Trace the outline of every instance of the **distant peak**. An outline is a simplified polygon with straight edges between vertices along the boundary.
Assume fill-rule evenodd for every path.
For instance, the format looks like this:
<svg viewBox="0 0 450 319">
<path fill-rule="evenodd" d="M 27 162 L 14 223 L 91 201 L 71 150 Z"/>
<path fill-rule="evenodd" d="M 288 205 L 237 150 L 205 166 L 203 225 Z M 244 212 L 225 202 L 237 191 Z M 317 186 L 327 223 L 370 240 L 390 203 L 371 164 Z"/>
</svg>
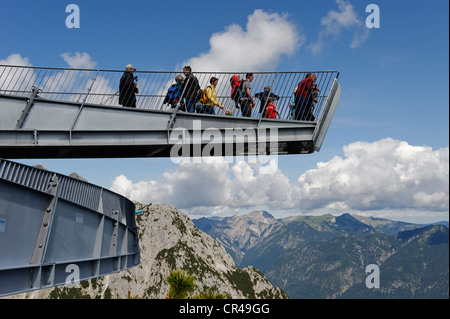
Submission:
<svg viewBox="0 0 450 319">
<path fill-rule="evenodd" d="M 275 219 L 274 216 L 269 213 L 270 212 L 264 211 L 254 211 L 250 213 L 247 215 L 252 216 L 262 216 L 263 218 L 274 219 Z"/>
<path fill-rule="evenodd" d="M 415 237 L 423 237 L 428 239 L 429 244 L 449 243 L 449 230 L 446 226 L 442 225 L 429 225 L 424 227 L 411 230 L 402 231 L 397 234 L 397 238 L 403 241 L 409 240 Z"/>
</svg>

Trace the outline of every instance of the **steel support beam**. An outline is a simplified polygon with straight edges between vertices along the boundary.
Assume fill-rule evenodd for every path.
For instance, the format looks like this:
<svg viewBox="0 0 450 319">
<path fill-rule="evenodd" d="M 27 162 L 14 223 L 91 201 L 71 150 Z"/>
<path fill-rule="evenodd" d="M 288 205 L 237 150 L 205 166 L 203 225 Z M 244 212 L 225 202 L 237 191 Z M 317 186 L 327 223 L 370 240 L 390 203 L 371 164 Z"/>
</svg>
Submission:
<svg viewBox="0 0 450 319">
<path fill-rule="evenodd" d="M 182 156 L 201 156 L 203 149 L 208 146 L 221 151 L 215 153 L 224 156 L 247 155 L 255 155 L 255 148 L 250 145 L 258 145 L 257 154 L 267 154 L 266 150 L 270 150 L 270 154 L 298 154 L 311 153 L 315 150 L 311 143 L 316 123 L 295 121 L 248 118 L 237 118 L 179 112 L 175 118 L 172 112 L 152 110 L 140 110 L 117 107 L 102 107 L 95 105 L 51 101 L 35 98 L 33 106 L 24 120 L 21 129 L 12 128 L 6 121 L 0 124 L 0 155 L 5 158 L 98 158 L 121 157 L 169 157 L 175 154 L 172 148 L 197 149 L 201 152 L 185 152 Z M 0 109 L 6 112 L 6 118 L 13 118 L 21 104 L 27 101 L 23 98 L 0 95 Z M 250 144 L 244 147 L 239 144 Z"/>
</svg>

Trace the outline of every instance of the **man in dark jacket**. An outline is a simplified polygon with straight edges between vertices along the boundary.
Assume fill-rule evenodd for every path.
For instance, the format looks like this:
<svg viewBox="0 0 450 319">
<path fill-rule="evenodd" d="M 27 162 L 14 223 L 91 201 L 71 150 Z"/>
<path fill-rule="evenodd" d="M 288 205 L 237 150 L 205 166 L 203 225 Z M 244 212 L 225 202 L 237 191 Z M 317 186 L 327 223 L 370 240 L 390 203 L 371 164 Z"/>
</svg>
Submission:
<svg viewBox="0 0 450 319">
<path fill-rule="evenodd" d="M 137 82 L 134 82 L 135 78 L 133 74 L 136 70 L 133 65 L 130 64 L 126 66 L 126 69 L 120 80 L 119 89 L 119 104 L 125 107 L 129 107 L 136 108 L 136 93 L 138 93 Z"/>
<path fill-rule="evenodd" d="M 197 78 L 192 74 L 192 70 L 190 66 L 185 66 L 183 69 L 183 74 L 186 76 L 182 85 L 182 98 L 185 98 L 187 111 L 192 113 L 195 111 L 195 107 L 199 97 L 200 86 Z"/>
<path fill-rule="evenodd" d="M 264 92 L 260 92 L 255 94 L 255 98 L 256 97 L 261 100 L 260 104 L 260 108 L 259 113 L 263 113 L 262 117 L 265 117 L 266 107 L 271 103 L 268 103 L 268 98 L 272 97 L 274 101 L 278 100 L 279 98 L 280 97 L 272 92 L 271 91 L 271 87 L 268 85 L 264 87 Z"/>
</svg>

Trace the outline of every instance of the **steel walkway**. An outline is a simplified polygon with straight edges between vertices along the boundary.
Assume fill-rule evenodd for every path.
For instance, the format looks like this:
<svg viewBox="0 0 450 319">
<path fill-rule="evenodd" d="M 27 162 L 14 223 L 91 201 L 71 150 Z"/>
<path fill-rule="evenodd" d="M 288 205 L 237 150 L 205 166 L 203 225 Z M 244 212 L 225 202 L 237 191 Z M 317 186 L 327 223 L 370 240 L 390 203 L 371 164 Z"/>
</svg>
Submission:
<svg viewBox="0 0 450 319">
<path fill-rule="evenodd" d="M 339 101 L 341 91 L 336 71 L 314 72 L 320 92 L 313 110 L 314 118 L 309 121 L 292 120 L 292 111 L 289 104 L 293 95 L 293 90 L 308 72 L 255 72 L 252 84 L 252 94 L 263 92 L 265 86 L 270 85 L 270 92 L 280 97 L 275 102 L 280 114 L 278 119 L 266 119 L 259 112 L 261 103 L 258 99 L 250 117 L 243 116 L 230 97 L 230 79 L 234 72 L 220 73 L 192 72 L 199 80 L 201 88 L 206 88 L 212 75 L 220 80 L 215 90 L 224 110 L 216 108 L 216 115 L 183 112 L 179 107 L 172 108 L 163 102 L 166 93 L 178 72 L 137 72 L 139 92 L 136 109 L 119 106 L 117 92 L 119 81 L 123 71 L 89 70 L 22 67 L 2 65 L 0 72 L 0 158 L 120 158 L 124 157 L 221 156 L 271 154 L 296 154 L 311 153 L 320 149 Z M 244 78 L 246 74 L 240 73 L 240 77 Z"/>
</svg>

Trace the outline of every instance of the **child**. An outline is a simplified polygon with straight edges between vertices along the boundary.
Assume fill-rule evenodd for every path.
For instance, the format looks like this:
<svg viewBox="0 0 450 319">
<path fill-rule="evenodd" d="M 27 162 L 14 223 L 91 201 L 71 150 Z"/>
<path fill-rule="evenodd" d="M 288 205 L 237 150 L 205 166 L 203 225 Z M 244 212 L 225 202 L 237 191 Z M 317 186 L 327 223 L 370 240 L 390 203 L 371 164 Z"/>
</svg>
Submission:
<svg viewBox="0 0 450 319">
<path fill-rule="evenodd" d="M 274 101 L 273 97 L 269 97 L 268 100 L 268 104 L 266 108 L 266 116 L 267 118 L 276 119 L 277 115 L 280 116 L 275 105 L 273 105 L 273 101 Z"/>
</svg>

